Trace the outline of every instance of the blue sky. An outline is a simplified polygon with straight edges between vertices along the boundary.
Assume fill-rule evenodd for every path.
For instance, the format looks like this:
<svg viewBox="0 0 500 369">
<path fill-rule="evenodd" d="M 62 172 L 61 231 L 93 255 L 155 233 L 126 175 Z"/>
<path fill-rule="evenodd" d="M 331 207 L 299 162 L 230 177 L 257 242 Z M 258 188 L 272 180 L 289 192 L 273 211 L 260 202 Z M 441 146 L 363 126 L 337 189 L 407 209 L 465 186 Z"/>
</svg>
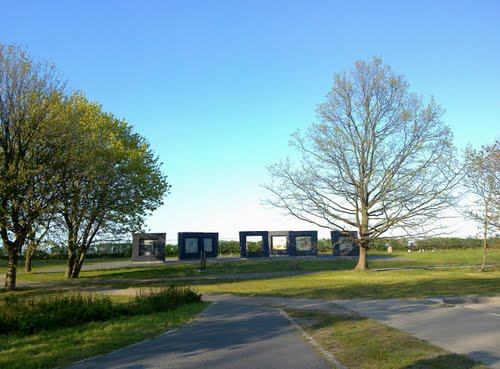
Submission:
<svg viewBox="0 0 500 369">
<path fill-rule="evenodd" d="M 406 76 L 414 91 L 437 100 L 446 110 L 444 119 L 454 133 L 457 146 L 463 148 L 468 143 L 477 146 L 489 143 L 499 136 L 500 78 L 500 1 L 458 1 L 237 1 L 147 1 L 104 0 L 26 1 L 3 0 L 0 42 L 22 44 L 37 58 L 49 59 L 56 64 L 72 89 L 84 91 L 89 98 L 103 103 L 104 109 L 128 120 L 150 143 L 160 158 L 174 188 L 162 207 L 148 221 L 148 230 L 167 233 L 167 239 L 174 239 L 179 231 L 219 231 L 224 238 L 236 237 L 239 230 L 315 229 L 260 205 L 265 194 L 259 186 L 267 180 L 265 167 L 292 153 L 287 145 L 289 133 L 315 122 L 315 107 L 324 100 L 334 73 L 350 67 L 356 60 L 379 56 L 397 72 Z"/>
</svg>

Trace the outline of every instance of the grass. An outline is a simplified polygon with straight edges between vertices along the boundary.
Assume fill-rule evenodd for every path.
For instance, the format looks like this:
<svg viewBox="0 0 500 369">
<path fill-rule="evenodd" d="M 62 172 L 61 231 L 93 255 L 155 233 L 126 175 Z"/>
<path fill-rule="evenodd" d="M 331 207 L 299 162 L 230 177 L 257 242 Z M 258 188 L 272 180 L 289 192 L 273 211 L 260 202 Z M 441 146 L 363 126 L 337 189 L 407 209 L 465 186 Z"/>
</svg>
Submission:
<svg viewBox="0 0 500 369">
<path fill-rule="evenodd" d="M 338 313 L 334 314 L 315 311 L 291 310 L 286 312 L 293 317 L 301 327 L 342 364 L 350 369 L 408 369 L 412 368 L 439 369 L 487 369 L 488 367 L 463 355 L 456 354 L 435 346 L 370 319 L 365 318 L 353 313 Z"/>
<path fill-rule="evenodd" d="M 19 369 L 33 369 L 61 367 L 82 359 L 106 353 L 145 339 L 156 336 L 168 330 L 190 322 L 208 305 L 204 301 L 186 305 L 170 311 L 124 318 L 119 318 L 104 322 L 94 322 L 81 326 L 40 332 L 29 336 L 13 335 L 0 335 L 0 368 Z"/>
<path fill-rule="evenodd" d="M 67 259 L 61 260 L 47 260 L 35 259 L 32 263 L 32 267 L 34 271 L 47 270 L 45 269 L 65 267 L 67 263 Z M 100 258 L 89 258 L 85 260 L 85 265 L 104 263 L 122 261 L 130 261 L 129 257 L 125 258 L 121 257 L 104 257 Z M 0 260 L 0 273 L 6 273 L 7 260 L 8 259 L 4 258 Z M 21 257 L 18 263 L 18 273 L 24 273 L 25 259 Z"/>
<path fill-rule="evenodd" d="M 78 280 L 66 280 L 62 272 L 38 273 L 19 273 L 19 280 L 41 282 L 36 289 L 0 293 L 0 301 L 13 294 L 21 296 L 51 295 L 61 288 L 77 289 L 99 283 L 100 286 L 119 287 L 144 285 L 146 279 L 149 286 L 165 286 L 166 282 L 160 280 L 170 278 L 294 271 L 321 272 L 317 274 L 305 274 L 285 277 L 269 276 L 247 280 L 193 280 L 188 282 L 200 292 L 274 295 L 294 297 L 344 299 L 357 298 L 417 298 L 464 295 L 500 295 L 500 250 L 491 250 L 487 262 L 496 265 L 483 274 L 475 269 L 446 269 L 440 270 L 424 269 L 431 266 L 448 267 L 480 264 L 482 260 L 482 249 L 469 250 L 442 250 L 434 252 L 416 253 L 396 252 L 391 254 L 370 251 L 370 255 L 384 255 L 389 259 L 370 261 L 370 268 L 405 268 L 397 270 L 358 272 L 353 271 L 356 260 L 291 260 L 274 258 L 223 263 L 208 262 L 208 272 L 198 273 L 199 264 L 168 264 L 153 266 L 87 271 L 83 271 Z M 206 306 L 202 303 L 187 305 L 175 311 L 115 319 L 99 323 L 89 323 L 83 326 L 41 332 L 28 336 L 0 336 L 0 368 L 38 368 L 62 366 L 80 359 L 100 354 L 158 334 L 164 331 L 166 326 L 176 326 L 188 322 Z M 447 368 L 448 363 L 452 363 L 454 368 L 485 368 L 469 362 L 462 363 L 464 358 L 445 352 L 425 349 L 425 354 L 411 350 L 408 357 L 413 366 L 401 366 L 397 368 Z M 359 326 L 366 337 L 385 336 L 377 331 L 381 327 L 369 325 L 377 323 L 366 319 L 347 317 L 319 317 L 319 323 L 314 328 L 314 332 L 332 332 L 332 328 Z M 359 338 L 353 338 L 350 349 L 362 353 L 363 361 L 380 360 L 385 363 L 385 349 L 396 357 L 391 360 L 398 360 L 399 350 L 395 355 L 388 343 L 405 348 L 414 345 L 391 333 L 392 341 L 382 342 L 377 350 L 365 352 L 365 343 Z M 64 265 L 64 261 L 51 261 L 37 266 L 35 260 L 35 271 Z M 359 366 L 359 368 L 391 368 L 391 366 L 374 364 L 373 366 Z M 98 262 L 102 260 L 93 259 L 88 262 Z M 346 364 L 350 369 L 358 367 Z M 155 283 L 148 280 L 159 279 Z M 178 281 L 181 285 L 189 283 Z"/>
<path fill-rule="evenodd" d="M 58 294 L 42 294 L 27 296 L 20 296 L 16 294 L 10 294 L 0 300 L 0 331 L 4 334 L 18 333 L 29 334 L 45 330 L 81 325 L 88 322 L 105 321 L 113 318 L 148 314 L 162 311 L 171 310 L 183 305 L 201 301 L 201 295 L 186 287 L 170 286 L 169 288 L 155 289 L 141 289 L 136 292 L 135 300 L 123 301 L 115 299 L 108 295 L 87 293 L 62 292 Z"/>
<path fill-rule="evenodd" d="M 356 264 L 356 260 L 324 260 L 320 258 L 316 260 L 278 260 L 270 257 L 270 259 L 252 260 L 220 263 L 216 262 L 207 262 L 207 270 L 202 276 L 259 273 L 282 272 L 294 271 L 301 272 L 348 270 L 353 269 Z M 378 251 L 370 252 L 370 255 L 385 256 L 388 260 L 375 260 L 370 262 L 370 268 L 417 268 L 433 266 L 441 267 L 448 266 L 479 265 L 482 260 L 482 250 L 475 249 L 467 250 L 441 250 L 434 252 L 417 253 L 397 252 L 390 254 Z M 90 282 L 104 280 L 163 279 L 183 277 L 195 277 L 200 276 L 198 263 L 190 264 L 164 264 L 152 266 L 137 266 L 125 268 L 82 271 L 79 280 Z M 47 262 L 44 266 L 36 269 L 34 273 L 18 273 L 18 280 L 32 282 L 55 282 L 76 283 L 66 280 L 63 272 L 38 273 L 36 272 L 56 265 Z M 488 263 L 500 265 L 500 249 L 491 249 L 488 258 Z M 90 259 L 94 262 L 108 262 L 110 259 Z M 6 272 L 0 268 L 0 273 Z"/>
<path fill-rule="evenodd" d="M 390 254 L 382 252 L 368 253 L 379 255 L 392 256 L 392 258 L 399 257 L 407 260 L 376 260 L 370 262 L 370 268 L 378 268 L 401 267 L 405 268 L 432 267 L 462 266 L 467 265 L 480 265 L 482 262 L 483 249 L 464 249 L 462 250 L 438 250 L 434 252 L 427 251 L 425 252 L 411 252 L 411 253 L 399 251 Z M 500 265 L 500 249 L 497 248 L 488 250 L 487 260 L 487 264 L 495 264 Z"/>
<path fill-rule="evenodd" d="M 281 260 L 267 259 L 256 261 L 242 261 L 218 263 L 219 262 L 208 262 L 206 271 L 200 274 L 198 263 L 188 264 L 164 264 L 153 266 L 146 266 L 85 271 L 82 271 L 78 280 L 83 281 L 115 280 L 136 279 L 162 279 L 184 277 L 191 277 L 217 275 L 242 274 L 276 272 L 327 271 L 352 269 L 356 263 L 354 260 Z M 68 281 L 62 272 L 49 272 L 39 273 L 35 272 L 33 273 L 18 273 L 18 280 L 32 282 L 49 282 Z"/>
<path fill-rule="evenodd" d="M 255 280 L 216 282 L 199 281 L 196 285 L 197 290 L 203 292 L 272 295 L 292 297 L 340 299 L 365 298 L 383 299 L 390 298 L 417 298 L 465 295 L 500 295 L 500 268 L 491 268 L 489 272 L 480 272 L 475 269 L 422 270 L 418 269 L 360 272 L 352 271 L 326 272 L 317 274 Z"/>
</svg>

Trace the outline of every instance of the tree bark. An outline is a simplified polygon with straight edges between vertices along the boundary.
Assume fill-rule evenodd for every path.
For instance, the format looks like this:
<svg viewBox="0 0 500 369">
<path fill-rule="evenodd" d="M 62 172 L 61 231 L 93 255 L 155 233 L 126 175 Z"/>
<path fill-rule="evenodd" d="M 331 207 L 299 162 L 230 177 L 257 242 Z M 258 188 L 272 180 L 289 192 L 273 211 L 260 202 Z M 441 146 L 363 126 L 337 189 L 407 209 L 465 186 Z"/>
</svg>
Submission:
<svg viewBox="0 0 500 369">
<path fill-rule="evenodd" d="M 76 260 L 71 278 L 78 278 L 85 258 L 86 252 L 86 247 L 85 250 L 81 249 L 77 260 Z"/>
<path fill-rule="evenodd" d="M 32 272 L 32 259 L 33 253 L 31 252 L 30 251 L 29 247 L 26 252 L 25 261 L 25 272 L 29 273 Z"/>
<path fill-rule="evenodd" d="M 28 273 L 32 271 L 32 259 L 36 249 L 36 246 L 34 240 L 30 239 L 30 240 L 26 249 L 25 262 L 25 271 L 28 272 Z"/>
<path fill-rule="evenodd" d="M 73 277 L 75 261 L 75 252 L 71 247 L 69 248 L 68 249 L 68 264 L 67 262 L 65 277 L 67 278 L 71 278 Z"/>
<path fill-rule="evenodd" d="M 360 253 L 357 265 L 356 264 L 355 270 L 364 271 L 368 270 L 367 255 L 367 245 L 363 243 L 360 246 Z"/>
<path fill-rule="evenodd" d="M 5 285 L 4 285 L 6 290 L 12 291 L 16 289 L 16 276 L 17 272 L 18 258 L 19 254 L 17 248 L 13 246 L 9 247 L 8 258 L 8 262 L 7 271 L 5 279 Z"/>
<path fill-rule="evenodd" d="M 486 267 L 487 246 L 487 235 L 489 218 L 488 215 L 488 206 L 486 206 L 485 212 L 485 216 L 483 228 L 483 262 L 480 271 L 484 272 Z"/>
</svg>

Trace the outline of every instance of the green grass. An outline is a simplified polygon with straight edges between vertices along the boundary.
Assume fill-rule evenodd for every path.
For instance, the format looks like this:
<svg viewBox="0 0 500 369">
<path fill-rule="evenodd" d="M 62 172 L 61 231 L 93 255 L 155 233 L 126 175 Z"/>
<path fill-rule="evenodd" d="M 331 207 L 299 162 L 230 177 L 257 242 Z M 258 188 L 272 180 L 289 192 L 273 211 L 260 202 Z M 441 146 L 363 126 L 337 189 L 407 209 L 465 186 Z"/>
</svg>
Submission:
<svg viewBox="0 0 500 369">
<path fill-rule="evenodd" d="M 316 274 L 254 280 L 219 282 L 207 282 L 199 281 L 196 285 L 196 289 L 202 292 L 246 294 L 274 295 L 290 297 L 341 299 L 362 298 L 384 299 L 389 298 L 422 298 L 434 296 L 481 295 L 500 295 L 500 268 L 493 268 L 486 272 L 480 272 L 474 269 L 420 270 L 415 269 L 401 270 L 357 272 L 353 271 L 327 272 Z"/>
<path fill-rule="evenodd" d="M 271 258 L 265 259 L 220 263 L 208 261 L 206 272 L 200 273 L 198 263 L 188 264 L 166 264 L 146 266 L 136 266 L 124 268 L 82 271 L 79 280 L 89 282 L 103 280 L 158 279 L 163 278 L 191 277 L 217 275 L 281 272 L 294 271 L 301 272 L 347 270 L 353 269 L 356 264 L 356 260 L 324 260 L 320 258 L 316 260 L 279 260 Z M 378 251 L 369 251 L 370 255 L 387 257 L 387 260 L 376 260 L 369 263 L 371 268 L 418 268 L 434 266 L 440 267 L 447 266 L 479 265 L 482 261 L 482 249 L 466 249 L 464 250 L 440 250 L 435 252 L 413 253 L 401 252 L 389 253 Z M 46 261 L 35 261 L 34 273 L 23 273 L 21 261 L 18 271 L 18 280 L 32 282 L 55 282 L 76 283 L 65 279 L 63 272 L 37 273 L 52 268 L 65 266 L 65 261 L 50 260 Z M 491 249 L 488 255 L 488 263 L 500 265 L 500 249 Z M 120 259 L 90 259 L 86 261 L 86 265 L 114 261 L 125 261 L 129 259 L 118 258 Z M 6 273 L 6 268 L 0 268 L 0 273 Z M 397 260 L 402 257 L 406 260 Z"/>
<path fill-rule="evenodd" d="M 159 335 L 165 331 L 190 322 L 206 307 L 206 303 L 200 302 L 186 305 L 171 311 L 131 317 L 114 319 L 106 322 L 91 323 L 81 326 L 40 332 L 29 336 L 13 335 L 0 335 L 0 368 L 19 369 L 35 369 L 61 367 L 82 359 L 106 353 L 142 340 Z"/>
<path fill-rule="evenodd" d="M 206 271 L 202 273 L 199 272 L 199 264 L 165 264 L 153 266 L 130 267 L 126 268 L 82 271 L 78 280 L 83 281 L 116 280 L 141 279 L 152 279 L 186 277 L 194 277 L 212 275 L 245 274 L 253 273 L 316 271 L 327 271 L 352 269 L 355 266 L 356 262 L 352 260 L 281 260 L 267 259 L 256 261 L 241 261 L 220 263 L 214 262 L 208 262 Z M 62 272 L 38 273 L 22 273 L 18 274 L 18 280 L 22 281 L 39 282 L 48 282 L 67 281 Z M 69 281 L 71 284 L 75 281 Z"/>
<path fill-rule="evenodd" d="M 35 272 L 52 268 L 56 268 L 65 267 L 67 263 L 67 260 L 42 260 L 36 259 L 32 261 L 32 267 Z M 99 258 L 89 258 L 85 260 L 85 265 L 104 263 L 119 261 L 130 261 L 130 257 L 103 257 Z M 0 273 L 6 273 L 7 260 L 8 259 L 4 258 L 0 260 Z M 20 258 L 18 264 L 18 273 L 24 273 L 25 262 L 25 258 Z"/>
<path fill-rule="evenodd" d="M 134 298 L 124 302 L 103 294 L 64 292 L 57 294 L 42 294 L 27 296 L 20 296 L 12 293 L 0 299 L 0 331 L 4 334 L 20 333 L 25 334 L 32 334 L 40 331 L 80 325 L 90 322 L 110 320 L 114 318 L 148 314 L 163 311 L 172 310 L 180 306 L 201 301 L 201 295 L 187 287 L 172 286 L 168 288 L 154 289 L 138 289 Z"/>
<path fill-rule="evenodd" d="M 292 310 L 287 312 L 297 321 L 299 325 L 342 364 L 350 369 L 407 369 L 411 368 L 440 369 L 487 369 L 488 367 L 463 355 L 456 354 L 435 346 L 370 319 L 349 312 L 333 314 L 315 311 Z"/>
<path fill-rule="evenodd" d="M 368 252 L 372 255 L 380 255 L 405 258 L 407 260 L 376 260 L 369 263 L 371 268 L 377 268 L 400 267 L 406 268 L 417 267 L 429 267 L 434 266 L 438 267 L 449 266 L 481 265 L 483 252 L 482 249 L 464 249 L 462 250 L 438 250 L 434 252 L 427 251 L 425 252 L 395 252 L 390 254 L 383 252 Z M 500 249 L 490 249 L 487 255 L 487 264 L 495 264 L 500 265 Z"/>
</svg>

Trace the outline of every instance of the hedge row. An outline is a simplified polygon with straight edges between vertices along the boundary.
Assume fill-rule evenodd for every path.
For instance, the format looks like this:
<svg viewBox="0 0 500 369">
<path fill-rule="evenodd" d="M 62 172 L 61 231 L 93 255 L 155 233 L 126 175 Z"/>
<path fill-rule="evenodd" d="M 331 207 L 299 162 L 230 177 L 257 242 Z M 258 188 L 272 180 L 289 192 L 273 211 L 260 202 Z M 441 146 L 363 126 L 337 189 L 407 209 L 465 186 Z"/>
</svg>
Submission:
<svg viewBox="0 0 500 369">
<path fill-rule="evenodd" d="M 472 238 L 464 238 L 445 237 L 441 238 L 434 238 L 415 240 L 413 247 L 417 249 L 459 249 L 478 248 L 483 247 L 483 243 L 482 239 Z M 132 243 L 110 243 L 108 244 L 97 244 L 92 247 L 87 257 L 130 257 L 132 252 Z M 378 239 L 373 241 L 370 247 L 373 250 L 386 250 L 387 246 L 392 246 L 394 250 L 404 250 L 408 249 L 408 239 Z M 66 249 L 63 247 L 53 247 L 49 251 L 43 250 L 38 250 L 33 259 L 67 259 Z M 219 254 L 226 255 L 240 255 L 240 250 L 239 241 L 233 240 L 231 241 L 219 240 Z M 323 254 L 332 252 L 331 239 L 320 239 L 318 242 L 318 251 Z M 175 257 L 178 255 L 177 244 L 166 244 L 166 257 Z M 488 247 L 495 248 L 500 248 L 500 238 L 492 238 L 488 240 Z M 0 246 L 0 256 L 5 256 L 3 251 Z"/>
</svg>

